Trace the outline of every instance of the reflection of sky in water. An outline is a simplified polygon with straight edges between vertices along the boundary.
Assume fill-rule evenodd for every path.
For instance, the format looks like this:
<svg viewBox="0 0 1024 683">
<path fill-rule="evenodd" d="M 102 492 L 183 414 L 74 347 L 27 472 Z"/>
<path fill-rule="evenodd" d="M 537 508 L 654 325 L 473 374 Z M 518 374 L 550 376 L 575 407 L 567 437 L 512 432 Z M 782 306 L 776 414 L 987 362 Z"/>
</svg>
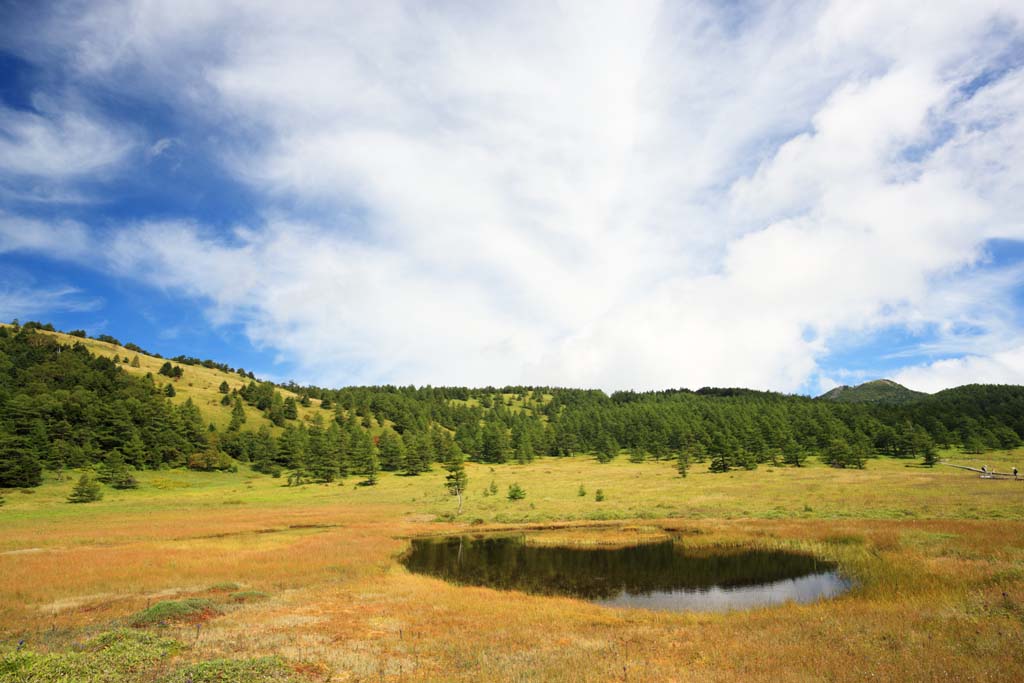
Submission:
<svg viewBox="0 0 1024 683">
<path fill-rule="evenodd" d="M 716 586 L 706 589 L 681 589 L 632 595 L 624 591 L 614 598 L 592 600 L 596 603 L 611 607 L 623 607 L 655 610 L 723 612 L 788 602 L 809 603 L 821 598 L 831 598 L 844 592 L 850 588 L 850 583 L 836 572 L 825 572 L 792 579 L 788 579 L 757 585 L 726 588 Z"/>
</svg>

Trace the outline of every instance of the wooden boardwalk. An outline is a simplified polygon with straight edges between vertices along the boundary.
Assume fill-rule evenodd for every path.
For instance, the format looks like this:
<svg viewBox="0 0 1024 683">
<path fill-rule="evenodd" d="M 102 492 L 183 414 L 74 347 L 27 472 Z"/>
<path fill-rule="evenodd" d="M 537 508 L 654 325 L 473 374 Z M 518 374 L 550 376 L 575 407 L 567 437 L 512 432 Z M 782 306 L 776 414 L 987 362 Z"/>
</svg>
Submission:
<svg viewBox="0 0 1024 683">
<path fill-rule="evenodd" d="M 1024 481 L 1024 476 L 1016 475 L 1011 472 L 999 472 L 944 462 L 940 462 L 940 464 L 979 473 L 980 478 L 987 479 L 1009 480 Z"/>
</svg>

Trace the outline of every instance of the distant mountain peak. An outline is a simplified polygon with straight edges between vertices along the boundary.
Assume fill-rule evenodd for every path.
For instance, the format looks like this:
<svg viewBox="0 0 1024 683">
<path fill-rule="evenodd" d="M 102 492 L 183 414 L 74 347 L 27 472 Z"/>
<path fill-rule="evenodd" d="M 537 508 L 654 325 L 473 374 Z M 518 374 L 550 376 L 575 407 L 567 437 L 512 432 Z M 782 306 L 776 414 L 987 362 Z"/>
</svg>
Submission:
<svg viewBox="0 0 1024 683">
<path fill-rule="evenodd" d="M 835 387 L 818 397 L 819 399 L 846 403 L 862 403 L 899 404 L 912 402 L 927 396 L 927 394 L 911 390 L 890 379 L 881 378 L 869 381 L 856 386 L 843 385 Z"/>
</svg>

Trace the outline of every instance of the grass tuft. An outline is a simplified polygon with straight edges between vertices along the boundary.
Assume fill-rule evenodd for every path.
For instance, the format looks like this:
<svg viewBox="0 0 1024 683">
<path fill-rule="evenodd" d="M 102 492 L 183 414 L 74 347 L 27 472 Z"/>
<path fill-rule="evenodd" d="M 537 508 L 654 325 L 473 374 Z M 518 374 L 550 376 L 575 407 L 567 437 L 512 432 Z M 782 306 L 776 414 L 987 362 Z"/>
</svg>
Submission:
<svg viewBox="0 0 1024 683">
<path fill-rule="evenodd" d="M 169 622 L 188 622 L 193 623 L 205 620 L 220 613 L 220 609 L 209 599 L 190 598 L 176 601 L 162 601 L 133 615 L 129 622 L 132 627 L 144 627 Z"/>
<path fill-rule="evenodd" d="M 231 602 L 235 602 L 237 603 L 258 601 L 269 598 L 270 595 L 261 591 L 249 590 L 247 591 L 241 591 L 230 594 L 229 598 Z"/>
</svg>

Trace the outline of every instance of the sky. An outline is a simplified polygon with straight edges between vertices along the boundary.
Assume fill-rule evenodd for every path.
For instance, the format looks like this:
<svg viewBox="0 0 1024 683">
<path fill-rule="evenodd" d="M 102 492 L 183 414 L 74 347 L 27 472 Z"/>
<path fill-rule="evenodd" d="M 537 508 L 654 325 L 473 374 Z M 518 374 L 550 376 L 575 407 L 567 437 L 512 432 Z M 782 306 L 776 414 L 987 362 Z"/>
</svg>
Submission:
<svg viewBox="0 0 1024 683">
<path fill-rule="evenodd" d="M 0 0 L 0 320 L 36 320 L 134 342 L 149 351 L 212 358 L 272 379 L 312 384 L 552 385 L 623 389 L 735 386 L 808 394 L 884 376 L 926 392 L 969 383 L 1024 383 L 1024 4 L 1017 0 L 730 2 L 450 2 L 214 0 L 44 2 Z"/>
</svg>

